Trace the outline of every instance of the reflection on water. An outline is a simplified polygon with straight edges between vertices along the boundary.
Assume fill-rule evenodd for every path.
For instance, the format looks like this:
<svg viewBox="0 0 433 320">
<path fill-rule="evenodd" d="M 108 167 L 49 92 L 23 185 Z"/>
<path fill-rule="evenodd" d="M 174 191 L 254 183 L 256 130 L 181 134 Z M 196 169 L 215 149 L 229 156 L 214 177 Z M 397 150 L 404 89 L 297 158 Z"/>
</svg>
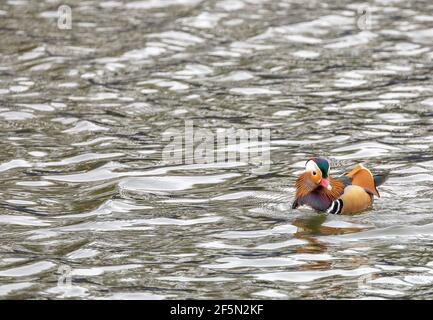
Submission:
<svg viewBox="0 0 433 320">
<path fill-rule="evenodd" d="M 410 2 L 381 0 L 370 3 L 371 27 L 358 15 L 358 6 L 347 1 L 321 2 L 257 0 L 107 1 L 99 0 L 73 3 L 71 30 L 57 28 L 58 1 L 4 1 L 0 6 L 2 37 L 0 48 L 0 119 L 1 141 L 0 171 L 2 178 L 0 224 L 0 298 L 89 298 L 96 299 L 237 298 L 431 298 L 433 223 L 432 208 L 433 154 L 432 111 L 433 5 L 427 1 Z M 293 184 L 306 159 L 314 154 L 331 158 L 335 175 L 362 161 L 372 169 L 393 171 L 371 211 L 352 217 L 328 216 L 292 209 Z M 174 129 L 183 130 L 186 120 L 192 120 L 197 128 L 271 129 L 271 163 L 268 174 L 259 174 L 246 162 L 171 165 L 162 161 L 163 133 Z"/>
</svg>

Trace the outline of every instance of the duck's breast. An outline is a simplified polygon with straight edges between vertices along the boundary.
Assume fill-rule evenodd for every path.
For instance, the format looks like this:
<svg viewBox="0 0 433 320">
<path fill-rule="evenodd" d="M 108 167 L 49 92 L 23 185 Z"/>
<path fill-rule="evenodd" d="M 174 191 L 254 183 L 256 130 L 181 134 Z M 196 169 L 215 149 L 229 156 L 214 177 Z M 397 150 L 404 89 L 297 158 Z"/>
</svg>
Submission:
<svg viewBox="0 0 433 320">
<path fill-rule="evenodd" d="M 307 205 L 318 211 L 325 211 L 328 209 L 332 202 L 326 195 L 317 192 L 313 192 L 299 199 L 298 200 L 299 205 Z"/>
</svg>

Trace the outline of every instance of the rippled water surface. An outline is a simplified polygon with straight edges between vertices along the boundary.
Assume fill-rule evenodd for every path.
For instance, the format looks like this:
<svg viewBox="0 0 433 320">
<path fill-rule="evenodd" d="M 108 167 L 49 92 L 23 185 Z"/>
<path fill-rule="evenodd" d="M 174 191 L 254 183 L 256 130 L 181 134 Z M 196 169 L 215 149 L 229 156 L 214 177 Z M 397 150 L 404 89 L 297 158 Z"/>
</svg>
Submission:
<svg viewBox="0 0 433 320">
<path fill-rule="evenodd" d="M 371 25 L 366 25 L 358 13 L 359 4 L 342 1 L 207 0 L 71 1 L 72 29 L 58 29 L 57 10 L 63 1 L 4 0 L 0 5 L 0 130 L 2 151 L 0 155 L 0 298 L 88 298 L 92 299 L 251 298 L 433 298 L 433 151 L 433 4 L 429 1 L 370 1 Z M 291 208 L 295 179 L 309 156 L 322 155 L 331 159 L 335 176 L 361 161 L 374 171 L 392 170 L 391 178 L 380 188 L 381 196 L 370 211 L 354 216 L 327 216 Z M 243 162 L 169 165 L 161 159 L 167 130 L 183 130 L 186 120 L 192 120 L 195 128 L 271 129 L 269 173 L 258 174 L 252 165 Z"/>
</svg>

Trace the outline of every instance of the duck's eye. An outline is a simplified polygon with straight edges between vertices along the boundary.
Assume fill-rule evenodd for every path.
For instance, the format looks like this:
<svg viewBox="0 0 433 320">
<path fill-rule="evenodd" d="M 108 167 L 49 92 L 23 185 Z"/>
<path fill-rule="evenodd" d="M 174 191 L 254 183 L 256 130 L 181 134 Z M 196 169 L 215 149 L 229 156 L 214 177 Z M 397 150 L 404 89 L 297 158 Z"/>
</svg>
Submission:
<svg viewBox="0 0 433 320">
<path fill-rule="evenodd" d="M 316 176 L 318 174 L 316 173 L 318 172 L 314 171 L 312 172 L 313 176 Z"/>
</svg>

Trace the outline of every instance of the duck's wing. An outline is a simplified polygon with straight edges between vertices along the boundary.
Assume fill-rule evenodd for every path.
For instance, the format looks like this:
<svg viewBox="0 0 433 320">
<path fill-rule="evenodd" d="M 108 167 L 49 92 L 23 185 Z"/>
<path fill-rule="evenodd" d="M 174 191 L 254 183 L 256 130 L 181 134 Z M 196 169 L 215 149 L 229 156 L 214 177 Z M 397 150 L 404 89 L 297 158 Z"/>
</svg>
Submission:
<svg viewBox="0 0 433 320">
<path fill-rule="evenodd" d="M 370 170 L 361 165 L 358 165 L 349 172 L 338 178 L 344 185 L 344 192 L 336 201 L 335 199 L 327 210 L 328 213 L 339 214 L 352 214 L 360 212 L 371 206 L 373 202 L 373 195 L 380 197 L 376 187 L 384 183 L 388 178 L 389 174 L 388 172 L 379 174 L 373 176 Z"/>
<path fill-rule="evenodd" d="M 352 185 L 352 179 L 345 175 L 341 175 L 343 176 L 340 176 L 334 179 L 339 181 L 343 184 L 344 188 L 350 185 Z"/>
<path fill-rule="evenodd" d="M 374 183 L 376 187 L 381 185 L 387 181 L 389 177 L 390 172 L 384 172 L 382 173 L 373 175 Z"/>
<path fill-rule="evenodd" d="M 351 185 L 358 186 L 362 188 L 369 193 L 380 197 L 380 195 L 376 187 L 386 181 L 388 175 L 377 175 L 375 181 L 375 178 L 369 169 L 365 168 L 363 165 L 359 164 L 353 169 L 349 172 L 343 176 L 351 181 Z"/>
<path fill-rule="evenodd" d="M 389 171 L 386 171 L 373 175 L 374 186 L 377 187 L 383 184 L 388 180 L 390 173 Z M 341 176 L 337 178 L 336 179 L 340 181 L 344 184 L 345 187 L 353 184 L 352 181 L 353 177 L 352 176 L 348 176 L 353 170 L 350 172 L 348 172 Z"/>
</svg>

